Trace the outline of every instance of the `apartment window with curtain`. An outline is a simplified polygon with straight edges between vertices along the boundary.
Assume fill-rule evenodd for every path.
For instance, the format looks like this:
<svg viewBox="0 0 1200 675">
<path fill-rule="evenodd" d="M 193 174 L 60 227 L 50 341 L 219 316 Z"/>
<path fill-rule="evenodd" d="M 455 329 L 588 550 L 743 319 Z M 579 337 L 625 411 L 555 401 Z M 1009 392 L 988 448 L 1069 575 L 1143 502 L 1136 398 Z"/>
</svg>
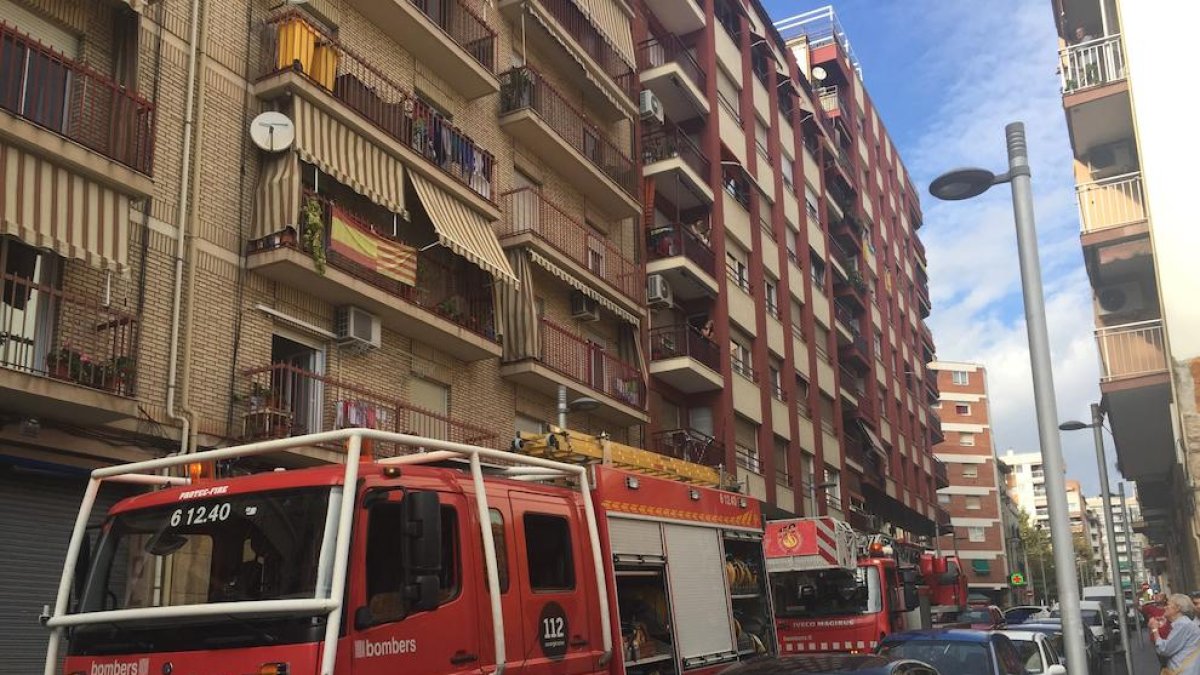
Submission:
<svg viewBox="0 0 1200 675">
<path fill-rule="evenodd" d="M 966 371 L 960 371 L 956 370 L 952 372 L 952 382 L 954 385 L 965 386 L 969 384 L 969 373 Z"/>
<path fill-rule="evenodd" d="M 727 248 L 727 270 L 728 278 L 739 288 L 750 293 L 750 284 L 748 264 L 748 253 L 735 243 L 729 242 Z"/>
<path fill-rule="evenodd" d="M 982 506 L 980 497 L 976 496 L 967 496 L 965 499 L 965 506 L 967 510 L 980 510 Z"/>
<path fill-rule="evenodd" d="M 959 437 L 959 445 L 970 447 L 975 446 L 975 434 L 967 432 L 960 432 Z"/>
<path fill-rule="evenodd" d="M 968 464 L 963 466 L 962 473 L 962 477 L 972 479 L 978 478 L 978 469 L 977 465 L 972 464 Z"/>
<path fill-rule="evenodd" d="M 756 116 L 755 119 L 755 142 L 758 153 L 763 160 L 769 162 L 769 143 L 769 128 L 763 121 Z"/>
<path fill-rule="evenodd" d="M 778 296 L 778 281 L 766 276 L 764 284 L 766 310 L 768 315 L 778 319 L 780 315 L 780 310 Z"/>
<path fill-rule="evenodd" d="M 825 287 L 825 263 L 816 252 L 810 249 L 810 272 L 813 284 L 817 288 L 824 291 Z"/>
<path fill-rule="evenodd" d="M 790 191 L 794 189 L 794 157 L 789 153 L 785 151 L 781 155 L 781 172 L 784 183 Z"/>
<path fill-rule="evenodd" d="M 738 103 L 740 98 L 740 89 L 732 78 L 718 64 L 717 75 L 718 93 L 719 101 L 736 120 L 740 122 L 740 115 Z"/>
<path fill-rule="evenodd" d="M 799 339 L 804 340 L 803 322 L 803 304 L 798 300 L 792 298 L 790 301 L 790 318 L 793 335 Z"/>
<path fill-rule="evenodd" d="M 980 527 L 972 526 L 967 528 L 968 530 L 968 541 L 972 543 L 981 543 L 985 541 L 986 537 L 985 527 Z"/>
<path fill-rule="evenodd" d="M 758 447 L 758 425 L 738 415 L 735 419 L 735 435 L 736 459 L 738 466 L 758 474 L 761 470 Z"/>
<path fill-rule="evenodd" d="M 808 216 L 815 221 L 819 222 L 819 198 L 815 189 L 806 183 L 805 188 L 805 206 Z"/>
<path fill-rule="evenodd" d="M 786 243 L 788 259 L 795 265 L 799 267 L 801 263 L 800 264 L 798 249 L 799 244 L 798 239 L 798 233 L 790 228 L 786 228 Z"/>
<path fill-rule="evenodd" d="M 740 332 L 734 334 L 731 339 L 731 353 L 732 367 L 733 371 L 743 376 L 752 380 L 754 379 L 754 373 L 752 363 L 752 354 L 749 346 L 751 342 L 750 339 L 744 336 Z"/>
<path fill-rule="evenodd" d="M 779 401 L 786 401 L 786 394 L 783 385 L 783 376 L 782 378 L 783 364 L 779 359 L 772 358 L 769 367 L 769 374 L 772 396 Z"/>
<path fill-rule="evenodd" d="M 815 348 L 819 356 L 826 361 L 830 362 L 830 353 L 828 349 L 830 330 L 819 323 L 814 323 L 814 338 Z"/>
</svg>

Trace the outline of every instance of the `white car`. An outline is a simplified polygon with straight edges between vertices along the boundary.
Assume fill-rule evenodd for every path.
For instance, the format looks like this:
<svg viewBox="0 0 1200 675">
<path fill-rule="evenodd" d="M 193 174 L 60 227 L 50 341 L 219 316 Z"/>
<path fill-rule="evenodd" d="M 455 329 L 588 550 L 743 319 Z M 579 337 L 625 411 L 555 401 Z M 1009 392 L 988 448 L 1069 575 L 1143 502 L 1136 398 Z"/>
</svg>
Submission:
<svg viewBox="0 0 1200 675">
<path fill-rule="evenodd" d="M 1068 672 L 1054 646 L 1053 642 L 1043 633 L 1039 632 L 1015 630 L 1001 630 L 994 632 L 1007 636 L 1018 652 L 1027 675 L 1067 675 Z"/>
<path fill-rule="evenodd" d="M 1083 624 L 1094 636 L 1102 652 L 1111 648 L 1110 639 L 1110 632 L 1107 622 L 1107 615 L 1103 604 L 1096 601 L 1079 601 Z M 1051 612 L 1051 618 L 1061 618 L 1061 609 L 1056 609 Z"/>
</svg>

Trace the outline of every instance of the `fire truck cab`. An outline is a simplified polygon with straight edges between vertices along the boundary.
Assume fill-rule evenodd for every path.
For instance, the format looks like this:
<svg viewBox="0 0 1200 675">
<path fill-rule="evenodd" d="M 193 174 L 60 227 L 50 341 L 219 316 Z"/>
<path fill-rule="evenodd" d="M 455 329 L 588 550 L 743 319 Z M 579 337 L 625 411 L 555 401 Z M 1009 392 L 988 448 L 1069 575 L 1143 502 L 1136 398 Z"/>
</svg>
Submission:
<svg viewBox="0 0 1200 675">
<path fill-rule="evenodd" d="M 856 533 L 847 523 L 827 517 L 767 522 L 764 547 L 775 610 L 780 652 L 786 653 L 872 652 L 883 637 L 897 631 L 930 626 L 928 591 L 919 572 L 920 547 L 882 537 Z"/>
<path fill-rule="evenodd" d="M 931 617 L 934 625 L 955 623 L 960 613 L 966 610 L 968 599 L 968 585 L 966 576 L 962 569 L 960 558 L 956 554 L 939 555 L 932 553 L 924 553 L 921 557 L 920 568 L 921 574 L 929 588 Z"/>
</svg>

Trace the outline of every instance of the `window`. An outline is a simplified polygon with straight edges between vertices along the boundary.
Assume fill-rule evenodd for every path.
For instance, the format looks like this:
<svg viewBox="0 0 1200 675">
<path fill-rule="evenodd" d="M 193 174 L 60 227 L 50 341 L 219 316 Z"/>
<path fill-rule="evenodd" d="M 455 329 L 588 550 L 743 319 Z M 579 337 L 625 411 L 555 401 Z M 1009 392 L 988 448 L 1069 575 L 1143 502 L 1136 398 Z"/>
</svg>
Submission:
<svg viewBox="0 0 1200 675">
<path fill-rule="evenodd" d="M 875 331 L 873 341 L 874 352 L 878 359 L 882 353 L 882 335 L 880 331 Z"/>
<path fill-rule="evenodd" d="M 975 446 L 975 434 L 966 432 L 960 432 L 959 437 L 959 444 L 963 446 Z"/>
<path fill-rule="evenodd" d="M 385 501 L 371 506 L 368 524 L 366 566 L 367 598 L 373 621 L 380 622 L 398 620 L 409 614 L 405 597 L 404 550 L 407 538 L 395 535 L 404 529 L 402 502 Z M 442 569 L 439 575 L 439 603 L 444 603 L 457 596 L 459 589 L 459 556 L 457 512 L 452 506 L 441 506 Z"/>
<path fill-rule="evenodd" d="M 565 590 L 573 589 L 575 585 L 571 535 L 568 522 L 564 517 L 532 513 L 524 514 L 524 524 L 528 572 L 531 587 L 534 591 Z"/>
<path fill-rule="evenodd" d="M 751 351 L 746 345 L 734 339 L 731 343 L 731 353 L 732 367 L 733 371 L 753 380 L 754 376 L 751 357 Z"/>
<path fill-rule="evenodd" d="M 758 153 L 769 165 L 768 140 L 768 127 L 762 120 L 756 117 L 755 124 L 756 133 L 755 138 Z"/>
<path fill-rule="evenodd" d="M 735 245 L 731 245 L 727 251 L 727 274 L 729 279 L 736 285 L 743 290 L 749 292 L 751 287 L 750 286 L 749 273 L 747 261 L 748 257 L 747 253 Z"/>
<path fill-rule="evenodd" d="M 983 527 L 972 526 L 967 528 L 968 532 L 968 541 L 974 543 L 980 543 L 985 541 L 985 528 Z"/>
<path fill-rule="evenodd" d="M 769 373 L 772 396 L 778 400 L 782 401 L 786 401 L 786 396 L 782 384 L 782 364 L 778 363 L 771 363 L 769 367 Z"/>
<path fill-rule="evenodd" d="M 767 278 L 764 284 L 766 308 L 768 315 L 778 319 L 780 314 L 779 307 L 777 281 Z"/>
<path fill-rule="evenodd" d="M 965 501 L 966 509 L 971 510 L 981 510 L 981 501 L 980 497 L 976 496 L 966 496 Z"/>
<path fill-rule="evenodd" d="M 818 207 L 819 203 L 819 199 L 815 190 L 810 186 L 806 184 L 805 189 L 805 206 L 808 217 L 812 219 L 815 225 L 820 220 Z"/>
<path fill-rule="evenodd" d="M 946 505 L 950 504 L 951 500 L 951 496 L 949 494 L 939 493 L 938 496 L 938 502 L 941 504 Z"/>
<path fill-rule="evenodd" d="M 955 404 L 955 412 L 957 415 L 964 416 L 971 414 L 971 409 L 970 405 L 966 404 Z"/>
<path fill-rule="evenodd" d="M 957 385 L 964 386 L 969 384 L 969 373 L 966 371 L 952 371 L 952 384 Z"/>
<path fill-rule="evenodd" d="M 828 484 L 826 488 L 826 494 L 827 502 L 831 507 L 841 509 L 841 497 L 840 474 L 837 470 L 826 467 L 824 477 L 824 482 Z"/>
<path fill-rule="evenodd" d="M 790 190 L 794 188 L 794 158 L 789 155 L 786 151 L 782 153 L 781 162 L 782 176 L 784 183 Z"/>
<path fill-rule="evenodd" d="M 825 288 L 825 262 L 814 252 L 810 252 L 810 270 L 811 276 L 814 286 L 822 290 Z"/>
<path fill-rule="evenodd" d="M 978 469 L 977 465 L 969 464 L 963 466 L 962 473 L 964 478 L 978 478 Z"/>
<path fill-rule="evenodd" d="M 507 553 L 506 534 L 503 516 L 499 509 L 489 509 L 492 532 L 496 553 L 498 575 L 501 593 L 506 593 L 509 588 L 508 557 Z M 485 585 L 487 584 L 486 565 L 484 561 L 485 569 L 484 575 Z"/>
<path fill-rule="evenodd" d="M 800 266 L 798 250 L 798 237 L 797 232 L 793 230 L 790 227 L 786 229 L 786 246 L 788 259 L 797 266 Z"/>
</svg>

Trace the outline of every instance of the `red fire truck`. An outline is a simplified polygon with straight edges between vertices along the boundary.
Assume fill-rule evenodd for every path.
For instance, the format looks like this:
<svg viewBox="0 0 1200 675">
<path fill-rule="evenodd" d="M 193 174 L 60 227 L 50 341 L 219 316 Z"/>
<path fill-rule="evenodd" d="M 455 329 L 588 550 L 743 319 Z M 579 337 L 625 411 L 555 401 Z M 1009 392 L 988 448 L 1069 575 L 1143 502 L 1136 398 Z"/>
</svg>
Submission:
<svg viewBox="0 0 1200 675">
<path fill-rule="evenodd" d="M 345 429 L 94 470 L 75 525 L 53 613 L 45 621 L 52 631 L 44 673 L 55 675 L 64 654 L 66 675 L 284 675 L 468 674 L 473 673 L 656 675 L 714 672 L 753 653 L 777 654 L 762 551 L 761 509 L 753 499 L 704 484 L 718 473 L 633 448 L 561 431 L 527 438 L 521 454 L 373 430 Z M 346 447 L 346 464 L 203 479 L 212 461 L 250 458 L 329 444 Z M 108 481 L 158 487 L 113 506 L 94 548 L 86 531 L 97 492 Z M 394 457 L 371 459 L 370 445 L 400 449 Z M 185 467 L 189 477 L 163 475 Z"/>
<path fill-rule="evenodd" d="M 897 631 L 930 626 L 930 596 L 920 572 L 921 547 L 875 535 L 866 535 L 856 532 L 846 523 L 828 516 L 767 522 L 764 549 L 777 620 L 776 624 L 781 653 L 871 652 L 883 637 Z"/>
<path fill-rule="evenodd" d="M 966 610 L 968 599 L 968 585 L 966 575 L 962 572 L 961 561 L 956 554 L 939 555 L 934 553 L 925 553 L 921 555 L 920 568 L 922 577 L 929 588 L 931 617 L 934 625 L 955 623 L 960 613 Z"/>
</svg>

